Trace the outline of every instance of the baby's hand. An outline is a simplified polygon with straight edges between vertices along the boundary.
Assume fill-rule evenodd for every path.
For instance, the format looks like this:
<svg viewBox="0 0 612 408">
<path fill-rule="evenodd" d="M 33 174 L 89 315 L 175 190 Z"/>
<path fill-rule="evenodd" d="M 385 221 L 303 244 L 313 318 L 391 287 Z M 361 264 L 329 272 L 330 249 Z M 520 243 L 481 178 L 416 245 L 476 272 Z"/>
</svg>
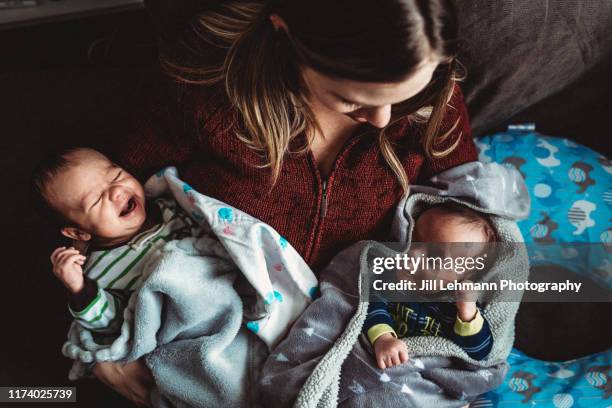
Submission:
<svg viewBox="0 0 612 408">
<path fill-rule="evenodd" d="M 457 301 L 456 305 L 458 312 L 458 317 L 464 322 L 468 322 L 472 321 L 475 317 L 477 313 L 477 307 L 475 302 L 465 301 Z"/>
<path fill-rule="evenodd" d="M 474 291 L 458 291 L 457 296 L 457 300 L 456 305 L 458 313 L 458 317 L 464 322 L 468 322 L 473 320 L 476 315 L 477 311 L 476 301 L 478 294 Z M 465 282 L 472 282 L 467 280 Z"/>
<path fill-rule="evenodd" d="M 53 273 L 66 287 L 73 294 L 80 292 L 84 286 L 84 279 L 82 267 L 86 259 L 86 257 L 80 254 L 74 247 L 68 248 L 64 247 L 60 247 L 53 252 L 50 258 L 53 265 Z"/>
<path fill-rule="evenodd" d="M 408 352 L 406 343 L 396 338 L 390 333 L 385 333 L 376 339 L 374 343 L 374 348 L 377 364 L 382 369 L 393 367 L 391 366 L 402 364 L 408 361 Z"/>
</svg>

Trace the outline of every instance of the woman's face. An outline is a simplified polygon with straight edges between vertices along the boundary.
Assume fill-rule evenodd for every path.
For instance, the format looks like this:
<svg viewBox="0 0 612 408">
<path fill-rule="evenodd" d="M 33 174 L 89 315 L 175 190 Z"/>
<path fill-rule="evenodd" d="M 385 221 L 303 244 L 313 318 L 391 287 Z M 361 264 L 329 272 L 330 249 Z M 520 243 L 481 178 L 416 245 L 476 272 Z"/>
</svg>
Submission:
<svg viewBox="0 0 612 408">
<path fill-rule="evenodd" d="M 307 92 L 307 98 L 311 104 L 341 115 L 345 115 L 357 122 L 367 122 L 378 128 L 382 128 L 389 123 L 391 116 L 391 106 L 414 96 L 426 87 L 432 78 L 433 73 L 439 62 L 436 58 L 426 60 L 417 67 L 414 72 L 403 81 L 390 83 L 364 82 L 332 77 L 328 76 L 308 67 L 302 68 L 302 76 Z"/>
</svg>

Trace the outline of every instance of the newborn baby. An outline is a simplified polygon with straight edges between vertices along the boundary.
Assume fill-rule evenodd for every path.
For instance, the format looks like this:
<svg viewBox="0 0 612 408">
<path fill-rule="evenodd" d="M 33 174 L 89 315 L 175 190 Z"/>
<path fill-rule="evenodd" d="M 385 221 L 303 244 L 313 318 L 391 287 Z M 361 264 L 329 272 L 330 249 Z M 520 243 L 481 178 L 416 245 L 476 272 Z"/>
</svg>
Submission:
<svg viewBox="0 0 612 408">
<path fill-rule="evenodd" d="M 69 310 L 77 323 L 90 330 L 107 333 L 116 331 L 120 327 L 123 313 L 131 290 L 140 282 L 147 259 L 147 253 L 171 240 L 199 234 L 200 229 L 177 205 L 173 200 L 159 199 L 147 203 L 142 185 L 133 177 L 102 154 L 90 148 L 76 148 L 67 150 L 42 162 L 34 176 L 34 188 L 41 206 L 63 234 L 87 250 L 87 258 L 76 248 L 59 247 L 52 254 L 53 273 L 69 291 Z"/>
<path fill-rule="evenodd" d="M 74 318 L 61 352 L 74 361 L 69 374 L 70 379 L 84 378 L 96 361 L 124 361 L 142 358 L 155 379 L 155 391 L 150 395 L 156 406 L 242 406 L 256 390 L 251 375 L 271 348 L 282 339 L 295 320 L 312 301 L 318 282 L 308 266 L 286 239 L 268 225 L 231 206 L 199 193 L 179 178 L 177 169 L 170 167 L 160 170 L 142 186 L 131 176 L 100 153 L 90 149 L 71 149 L 51 158 L 41 166 L 34 179 L 39 200 L 65 236 L 89 247 L 87 258 L 74 248 L 58 248 L 52 255 L 53 271 L 70 292 L 70 312 Z M 148 197 L 172 194 L 172 199 L 145 200 L 145 190 Z M 242 279 L 246 293 L 240 293 L 236 286 Z M 248 329 L 262 340 L 254 342 Z"/>
<path fill-rule="evenodd" d="M 375 355 L 378 366 L 383 369 L 406 362 L 409 358 L 406 343 L 400 339 L 409 336 L 426 335 L 441 336 L 455 342 L 473 359 L 480 360 L 486 358 L 492 348 L 493 342 L 489 325 L 474 301 L 460 295 L 457 303 L 439 302 L 424 303 L 412 302 L 407 303 L 379 301 L 370 303 L 363 329 L 374 348 Z M 416 221 L 412 237 L 412 243 L 484 243 L 496 241 L 496 235 L 489 221 L 482 215 L 462 205 L 450 203 L 432 207 L 423 212 Z M 437 271 L 435 279 L 447 281 L 463 280 L 471 276 L 469 272 L 458 274 L 451 270 Z M 469 249 L 470 253 L 461 255 L 475 257 L 481 255 L 484 245 L 472 245 Z M 414 276 L 429 279 L 433 278 L 431 271 L 418 271 Z"/>
</svg>

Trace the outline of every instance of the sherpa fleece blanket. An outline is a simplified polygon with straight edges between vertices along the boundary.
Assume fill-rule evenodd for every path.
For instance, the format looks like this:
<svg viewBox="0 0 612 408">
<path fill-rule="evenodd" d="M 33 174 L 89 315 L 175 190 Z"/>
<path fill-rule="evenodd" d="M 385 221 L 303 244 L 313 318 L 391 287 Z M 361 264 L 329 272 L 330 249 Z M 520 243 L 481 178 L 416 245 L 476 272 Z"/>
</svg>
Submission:
<svg viewBox="0 0 612 408">
<path fill-rule="evenodd" d="M 360 299 L 362 277 L 370 273 L 367 259 L 373 256 L 393 256 L 397 253 L 377 242 L 363 241 L 350 247 L 336 256 L 320 275 L 320 295 L 296 322 L 288 336 L 269 356 L 262 371 L 261 384 L 264 403 L 277 407 L 371 407 L 405 406 L 410 407 L 461 407 L 480 394 L 497 387 L 502 381 L 507 369 L 506 359 L 514 341 L 514 319 L 519 302 L 505 302 L 494 299 L 483 305 L 483 315 L 488 321 L 494 337 L 494 346 L 486 360 L 475 361 L 450 340 L 441 337 L 423 336 L 405 338 L 411 358 L 408 363 L 385 370 L 377 368 L 368 343 L 361 334 L 368 306 L 366 299 Z M 399 206 L 390 235 L 402 244 L 403 252 L 409 248 L 414 221 L 423 210 L 432 205 L 452 200 L 489 214 L 502 242 L 523 242 L 522 237 L 514 221 L 528 215 L 529 197 L 521 177 L 514 171 L 499 165 L 474 162 L 457 167 L 437 175 L 432 181 L 433 187 L 412 187 L 411 192 Z M 526 251 L 519 245 L 511 245 L 497 255 L 496 262 L 487 273 L 519 280 L 527 278 L 529 264 Z"/>
<path fill-rule="evenodd" d="M 260 368 L 268 351 L 266 346 L 273 347 L 310 302 L 318 282 L 309 267 L 287 241 L 269 226 L 241 211 L 199 193 L 179 179 L 175 168 L 166 168 L 150 178 L 145 185 L 147 196 L 152 197 L 170 193 L 187 212 L 204 227 L 204 235 L 171 241 L 149 256 L 141 286 L 134 291 L 125 310 L 121 331 L 112 338 L 102 338 L 73 322 L 63 353 L 77 361 L 69 376 L 74 379 L 84 375 L 84 363 L 95 361 L 130 361 L 143 357 L 155 380 L 156 388 L 151 397 L 155 407 L 232 407 L 251 406 L 257 392 L 255 387 Z M 264 308 L 264 315 L 243 325 L 243 304 L 232 283 L 240 273 L 249 282 Z"/>
</svg>

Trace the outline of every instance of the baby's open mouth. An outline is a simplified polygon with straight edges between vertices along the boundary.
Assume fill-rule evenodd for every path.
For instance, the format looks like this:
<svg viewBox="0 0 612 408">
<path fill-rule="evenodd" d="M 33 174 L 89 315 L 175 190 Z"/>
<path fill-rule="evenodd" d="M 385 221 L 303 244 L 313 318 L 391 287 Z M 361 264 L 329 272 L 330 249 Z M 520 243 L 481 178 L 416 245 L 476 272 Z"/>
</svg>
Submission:
<svg viewBox="0 0 612 408">
<path fill-rule="evenodd" d="M 126 203 L 123 209 L 120 214 L 121 218 L 128 215 L 136 208 L 137 204 L 136 200 L 132 196 Z"/>
</svg>

